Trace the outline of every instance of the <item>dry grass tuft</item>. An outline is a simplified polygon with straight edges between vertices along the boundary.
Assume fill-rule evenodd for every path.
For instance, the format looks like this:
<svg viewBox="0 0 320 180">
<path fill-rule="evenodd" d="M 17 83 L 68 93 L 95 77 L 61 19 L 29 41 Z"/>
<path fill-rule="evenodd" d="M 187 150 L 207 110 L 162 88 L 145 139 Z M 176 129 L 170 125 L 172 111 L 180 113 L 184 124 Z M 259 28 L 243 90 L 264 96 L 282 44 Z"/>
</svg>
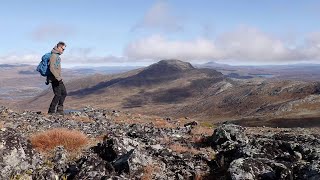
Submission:
<svg viewBox="0 0 320 180">
<path fill-rule="evenodd" d="M 203 175 L 198 173 L 196 173 L 194 179 L 197 180 L 203 180 Z"/>
<path fill-rule="evenodd" d="M 171 123 L 170 123 L 167 121 L 163 119 L 154 119 L 156 120 L 151 123 L 153 123 L 155 127 L 160 128 L 174 128 L 174 125 Z"/>
<path fill-rule="evenodd" d="M 196 135 L 198 136 L 193 136 L 191 139 L 192 142 L 200 144 L 205 143 L 206 138 L 202 136 L 200 136 Z"/>
<path fill-rule="evenodd" d="M 173 151 L 179 153 L 183 153 L 190 152 L 192 154 L 199 154 L 200 152 L 200 151 L 194 148 L 191 148 L 183 146 L 179 144 L 172 144 L 174 145 L 170 145 L 169 148 Z"/>
<path fill-rule="evenodd" d="M 30 139 L 32 144 L 34 148 L 42 152 L 47 152 L 54 149 L 55 147 L 60 146 L 64 146 L 64 148 L 70 152 L 78 151 L 88 143 L 88 139 L 86 135 L 81 132 L 75 130 L 71 130 L 64 128 L 57 128 L 42 132 L 32 135 Z"/>
<path fill-rule="evenodd" d="M 158 167 L 155 165 L 150 164 L 146 166 L 143 168 L 143 177 L 142 175 L 141 180 L 152 180 L 153 178 L 153 174 L 157 172 L 159 172 L 159 167 Z"/>
<path fill-rule="evenodd" d="M 210 136 L 212 135 L 214 130 L 212 129 L 214 128 L 199 126 L 194 127 L 191 131 L 191 134 L 194 135 L 203 135 Z"/>
</svg>

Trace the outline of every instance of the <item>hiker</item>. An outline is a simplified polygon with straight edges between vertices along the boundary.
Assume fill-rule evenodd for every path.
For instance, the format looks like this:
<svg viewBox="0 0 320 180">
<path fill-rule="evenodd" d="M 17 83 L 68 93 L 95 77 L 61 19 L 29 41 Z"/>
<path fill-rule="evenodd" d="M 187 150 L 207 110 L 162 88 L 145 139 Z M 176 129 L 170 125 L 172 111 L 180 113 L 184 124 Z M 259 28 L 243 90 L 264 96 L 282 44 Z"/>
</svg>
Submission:
<svg viewBox="0 0 320 180">
<path fill-rule="evenodd" d="M 54 96 L 51 103 L 49 108 L 48 113 L 49 114 L 57 113 L 62 115 L 64 114 L 63 105 L 65 99 L 67 95 L 67 92 L 61 76 L 61 60 L 60 56 L 64 51 L 66 47 L 66 45 L 64 42 L 60 42 L 52 49 L 49 64 L 51 74 L 47 76 L 47 82 L 52 84 L 52 88 L 53 90 Z"/>
</svg>

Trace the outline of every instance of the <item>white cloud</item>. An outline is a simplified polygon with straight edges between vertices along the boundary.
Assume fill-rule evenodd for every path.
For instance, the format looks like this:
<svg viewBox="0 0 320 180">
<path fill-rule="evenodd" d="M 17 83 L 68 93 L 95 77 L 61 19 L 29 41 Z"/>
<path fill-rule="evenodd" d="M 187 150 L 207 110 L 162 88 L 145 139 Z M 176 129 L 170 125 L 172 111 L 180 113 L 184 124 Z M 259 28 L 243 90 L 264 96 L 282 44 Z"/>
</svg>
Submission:
<svg viewBox="0 0 320 180">
<path fill-rule="evenodd" d="M 70 49 L 69 52 L 62 55 L 61 56 L 62 62 L 63 60 L 63 65 L 73 66 L 74 65 L 93 65 L 102 64 L 106 65 L 111 64 L 117 64 L 126 63 L 129 61 L 128 58 L 124 57 L 111 55 L 99 56 L 91 55 L 92 49 L 90 48 L 73 48 L 75 49 Z M 2 56 L 0 56 L 0 64 L 33 64 L 35 65 L 39 63 L 43 54 L 33 53 L 27 53 L 23 54 L 19 53 L 12 53 Z"/>
<path fill-rule="evenodd" d="M 217 39 L 217 45 L 220 50 L 224 52 L 224 59 L 233 59 L 249 61 L 270 61 L 274 62 L 283 61 L 300 60 L 298 59 L 304 58 L 302 54 L 295 49 L 289 48 L 287 47 L 287 43 L 282 41 L 281 39 L 265 33 L 254 28 L 242 26 L 234 31 L 221 34 Z"/>
<path fill-rule="evenodd" d="M 204 39 L 199 38 L 192 41 L 171 41 L 159 35 L 155 35 L 147 38 L 138 40 L 129 44 L 125 50 L 125 54 L 130 58 L 141 59 L 168 59 L 172 58 L 189 60 L 198 59 L 207 59 L 218 58 L 221 56 L 220 53 L 216 47 L 211 41 Z"/>
<path fill-rule="evenodd" d="M 301 48 L 302 53 L 306 55 L 306 58 L 311 59 L 315 59 L 320 60 L 320 32 L 315 32 L 308 34 L 305 41 L 305 46 Z"/>
<path fill-rule="evenodd" d="M 222 63 L 227 62 L 234 62 L 240 64 L 277 64 L 307 62 L 320 63 L 320 32 L 315 32 L 307 34 L 305 38 L 301 37 L 299 40 L 289 40 L 266 33 L 256 28 L 243 26 L 238 29 L 220 34 L 214 40 L 207 38 L 196 38 L 189 40 L 173 40 L 163 35 L 154 35 L 135 40 L 129 43 L 125 48 L 123 56 L 107 55 L 96 56 L 93 48 L 76 48 L 70 49 L 62 56 L 63 64 L 84 64 L 82 65 L 91 64 L 97 65 L 120 64 L 149 63 L 164 59 L 179 59 L 190 62 L 214 60 Z M 26 64 L 39 64 L 42 54 L 31 52 L 26 53 L 12 53 L 0 56 L 0 63 L 5 64 L 25 63 Z"/>
<path fill-rule="evenodd" d="M 247 63 L 276 64 L 278 63 L 307 62 L 305 61 L 315 62 L 315 60 L 320 60 L 320 33 L 313 33 L 308 35 L 306 39 L 298 44 L 293 44 L 294 41 L 290 40 L 286 41 L 285 38 L 280 38 L 270 34 L 261 31 L 255 28 L 244 26 L 242 26 L 233 31 L 223 33 L 217 36 L 214 40 L 202 38 L 197 38 L 188 41 L 178 40 L 171 40 L 163 36 L 155 35 L 139 39 L 129 43 L 125 49 L 125 54 L 128 58 L 145 59 L 151 59 L 155 60 L 162 59 L 177 58 L 188 61 L 204 60 L 229 61 Z"/>
<path fill-rule="evenodd" d="M 177 16 L 173 14 L 171 9 L 170 8 L 169 4 L 164 1 L 157 1 L 147 12 L 142 19 L 136 25 L 133 29 L 133 30 L 140 29 L 155 29 L 164 31 L 168 32 L 172 32 L 179 31 L 183 29 L 182 25 L 180 24 L 181 20 Z"/>
<path fill-rule="evenodd" d="M 7 55 L 1 56 L 0 57 L 0 64 L 32 64 L 39 63 L 41 58 L 41 55 L 32 53 L 30 54 L 22 54 L 24 55 L 18 54 L 12 54 L 12 53 Z"/>
<path fill-rule="evenodd" d="M 33 40 L 38 41 L 44 41 L 50 39 L 54 39 L 59 38 L 59 40 L 62 39 L 64 39 L 75 34 L 75 30 L 73 27 L 66 25 L 52 23 L 50 24 L 44 24 L 40 26 L 39 26 L 33 31 L 31 35 Z"/>
</svg>

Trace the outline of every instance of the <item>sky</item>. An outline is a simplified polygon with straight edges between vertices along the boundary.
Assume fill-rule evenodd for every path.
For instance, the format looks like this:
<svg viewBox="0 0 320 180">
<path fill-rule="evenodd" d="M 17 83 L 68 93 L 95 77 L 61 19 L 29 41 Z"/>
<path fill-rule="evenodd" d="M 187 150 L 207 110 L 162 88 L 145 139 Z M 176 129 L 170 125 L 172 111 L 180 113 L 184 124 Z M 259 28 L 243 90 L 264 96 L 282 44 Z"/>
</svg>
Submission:
<svg viewBox="0 0 320 180">
<path fill-rule="evenodd" d="M 164 59 L 177 59 L 193 63 L 215 62 L 233 65 L 258 65 L 281 64 L 314 63 L 320 64 L 320 1 L 312 0 L 301 1 L 297 0 L 199 0 L 107 0 L 57 0 L 53 1 L 43 0 L 22 1 L 14 0 L 0 0 L 0 64 L 39 64 L 42 55 L 50 51 L 60 41 L 64 41 L 68 45 L 62 57 L 62 66 L 87 66 L 148 65 Z"/>
</svg>

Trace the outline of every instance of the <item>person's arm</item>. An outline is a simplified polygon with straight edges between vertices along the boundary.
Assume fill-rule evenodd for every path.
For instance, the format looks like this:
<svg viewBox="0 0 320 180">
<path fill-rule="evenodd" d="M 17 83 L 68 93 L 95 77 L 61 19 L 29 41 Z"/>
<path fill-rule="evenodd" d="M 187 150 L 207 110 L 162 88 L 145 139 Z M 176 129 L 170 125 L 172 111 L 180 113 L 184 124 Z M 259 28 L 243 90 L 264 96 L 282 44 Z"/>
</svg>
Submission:
<svg viewBox="0 0 320 180">
<path fill-rule="evenodd" d="M 57 62 L 56 63 L 57 57 L 57 55 L 56 54 L 52 54 L 50 58 L 50 60 L 49 64 L 50 70 L 51 72 L 58 81 L 61 81 L 62 79 L 60 75 L 57 71 L 55 67 L 55 66 Z"/>
</svg>

